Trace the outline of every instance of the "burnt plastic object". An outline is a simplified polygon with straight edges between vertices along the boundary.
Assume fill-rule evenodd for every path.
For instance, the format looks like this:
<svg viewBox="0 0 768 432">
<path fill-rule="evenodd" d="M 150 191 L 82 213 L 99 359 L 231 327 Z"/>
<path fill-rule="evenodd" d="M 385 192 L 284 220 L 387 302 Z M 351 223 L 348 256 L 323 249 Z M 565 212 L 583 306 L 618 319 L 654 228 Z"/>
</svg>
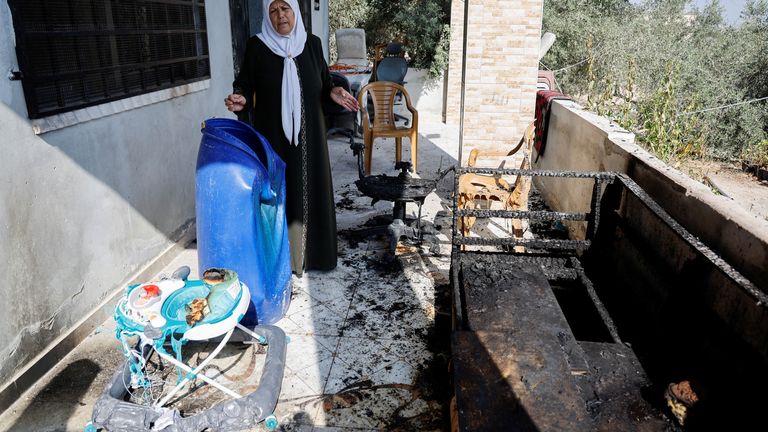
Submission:
<svg viewBox="0 0 768 432">
<path fill-rule="evenodd" d="M 130 363 L 126 362 L 115 375 L 95 404 L 92 420 L 86 431 L 96 431 L 102 429 L 112 432 L 150 432 L 160 430 L 164 432 L 201 432 L 207 430 L 213 430 L 221 432 L 236 431 L 252 428 L 264 420 L 267 429 L 275 429 L 278 425 L 273 413 L 276 406 L 281 387 L 285 364 L 286 348 L 286 334 L 275 325 L 255 326 L 254 332 L 264 335 L 269 346 L 264 367 L 258 388 L 253 392 L 243 397 L 224 401 L 193 416 L 184 417 L 176 410 L 135 404 L 125 401 L 131 381 Z M 142 352 L 146 359 L 151 354 L 151 346 L 145 346 Z"/>
</svg>

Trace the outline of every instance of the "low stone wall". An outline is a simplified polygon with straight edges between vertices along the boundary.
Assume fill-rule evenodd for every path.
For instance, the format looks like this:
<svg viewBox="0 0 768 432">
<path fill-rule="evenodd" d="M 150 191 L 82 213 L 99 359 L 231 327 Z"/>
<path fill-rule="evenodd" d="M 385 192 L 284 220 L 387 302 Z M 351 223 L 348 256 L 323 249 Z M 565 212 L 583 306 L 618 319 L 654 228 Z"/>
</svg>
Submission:
<svg viewBox="0 0 768 432">
<path fill-rule="evenodd" d="M 568 101 L 555 101 L 552 108 L 546 145 L 540 155 L 533 151 L 534 169 L 586 171 L 610 171 L 626 173 L 675 219 L 764 292 L 768 292 L 768 221 L 759 219 L 727 198 L 713 193 L 709 188 L 667 165 L 634 143 L 634 135 L 605 118 L 583 110 L 578 104 Z M 578 183 L 539 177 L 536 181 L 536 186 L 553 209 L 563 211 L 589 211 L 593 182 Z M 574 227 L 572 235 L 583 236 L 583 227 Z"/>
</svg>

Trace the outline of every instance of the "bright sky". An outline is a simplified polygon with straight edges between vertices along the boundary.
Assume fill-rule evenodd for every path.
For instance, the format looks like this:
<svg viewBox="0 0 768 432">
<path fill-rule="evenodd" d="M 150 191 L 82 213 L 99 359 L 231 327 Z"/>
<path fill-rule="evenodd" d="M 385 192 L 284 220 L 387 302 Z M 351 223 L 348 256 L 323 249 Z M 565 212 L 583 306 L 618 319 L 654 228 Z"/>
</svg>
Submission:
<svg viewBox="0 0 768 432">
<path fill-rule="evenodd" d="M 736 24 L 739 19 L 742 10 L 747 0 L 720 0 L 720 5 L 724 8 L 726 21 L 732 24 Z M 711 0 L 694 0 L 690 2 L 700 9 L 707 5 Z M 630 0 L 634 3 L 641 3 L 643 0 Z"/>
<path fill-rule="evenodd" d="M 726 20 L 730 23 L 735 23 L 739 20 L 740 14 L 747 0 L 720 0 L 720 4 L 724 7 L 725 11 L 725 16 Z M 694 3 L 697 7 L 702 8 L 710 1 L 706 0 L 694 0 L 693 4 Z"/>
</svg>

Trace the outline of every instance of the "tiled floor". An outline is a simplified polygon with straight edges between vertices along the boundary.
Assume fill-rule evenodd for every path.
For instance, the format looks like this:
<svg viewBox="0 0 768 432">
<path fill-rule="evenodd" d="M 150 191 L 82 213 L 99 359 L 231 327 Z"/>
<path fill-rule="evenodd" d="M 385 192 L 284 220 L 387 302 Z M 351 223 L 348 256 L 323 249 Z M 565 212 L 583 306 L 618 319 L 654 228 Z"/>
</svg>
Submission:
<svg viewBox="0 0 768 432">
<path fill-rule="evenodd" d="M 446 366 L 443 375 L 447 379 L 447 360 L 435 348 L 435 286 L 444 286 L 447 281 L 450 249 L 447 236 L 443 236 L 440 256 L 429 254 L 425 248 L 415 248 L 413 252 L 400 254 L 392 261 L 386 237 L 362 239 L 345 230 L 342 222 L 339 245 L 339 268 L 329 273 L 307 273 L 296 285 L 291 306 L 285 318 L 278 323 L 290 336 L 287 368 L 277 414 L 282 426 L 290 430 L 442 430 L 445 425 L 446 397 L 436 392 L 440 384 L 434 382 L 436 367 Z M 371 210 L 369 198 L 361 197 L 350 180 L 344 183 L 337 181 L 337 202 L 343 203 L 338 209 L 340 221 L 354 221 L 349 228 L 360 225 L 376 213 L 381 214 L 390 212 L 388 204 Z M 446 202 L 435 195 L 425 206 L 424 220 L 447 231 L 451 222 L 445 211 Z M 435 160 L 423 157 L 428 171 L 436 171 Z M 422 142 L 421 155 L 429 145 Z"/>
<path fill-rule="evenodd" d="M 435 304 L 434 272 L 438 272 L 438 282 L 445 281 L 441 271 L 428 269 L 419 254 L 400 256 L 392 262 L 386 262 L 389 254 L 387 240 L 382 238 L 359 243 L 352 249 L 345 240 L 340 242 L 340 266 L 328 273 L 310 272 L 295 280 L 290 306 L 284 318 L 277 323 L 289 337 L 282 389 L 275 413 L 283 430 L 441 430 L 443 425 L 444 395 L 435 394 L 430 378 L 424 377 L 437 362 L 444 364 L 444 359 L 436 358 L 429 339 L 434 336 Z M 225 360 L 214 362 L 223 373 L 223 382 L 233 386 L 241 393 L 249 391 L 263 364 L 264 350 L 251 347 L 237 357 L 238 365 Z M 167 267 L 166 274 L 181 265 L 192 265 L 196 259 L 193 246 Z M 178 402 L 189 412 L 198 410 L 201 396 Z M 431 257 L 431 265 L 444 267 L 449 256 Z M 202 397 L 210 404 L 223 396 L 207 390 Z M 239 382 L 247 371 L 254 371 L 254 376 Z M 225 359 L 238 352 L 236 347 L 232 352 L 224 352 Z M 202 348 L 202 352 L 211 351 L 212 345 Z"/>
<path fill-rule="evenodd" d="M 448 211 L 452 182 L 449 178 L 440 183 L 438 193 L 428 196 L 422 219 L 437 230 L 441 253 L 433 254 L 425 247 L 404 247 L 393 259 L 386 237 L 362 237 L 354 230 L 374 216 L 391 213 L 391 204 L 383 201 L 371 207 L 369 198 L 361 196 L 354 185 L 357 175 L 355 161 L 345 140 L 329 140 L 336 195 L 339 233 L 339 267 L 330 273 L 309 272 L 295 279 L 290 307 L 285 317 L 277 323 L 289 337 L 285 372 L 276 412 L 281 430 L 294 431 L 444 430 L 447 424 L 447 332 L 440 331 L 440 322 L 447 322 L 446 288 L 450 254 L 450 216 Z M 114 324 L 110 319 L 71 353 L 21 400 L 0 417 L 0 430 L 40 431 L 81 430 L 89 419 L 93 403 L 123 358 L 113 335 Z M 257 385 L 266 350 L 258 345 L 233 343 L 211 365 L 222 381 L 242 392 L 252 391 Z M 428 177 L 455 162 L 455 131 L 445 130 L 441 124 L 424 122 L 419 149 L 421 176 Z M 194 382 L 192 392 L 185 393 L 175 401 L 188 415 L 223 398 L 218 390 Z M 193 280 L 198 276 L 196 249 L 194 242 L 160 273 L 168 274 L 183 264 L 191 267 Z M 395 146 L 383 140 L 378 142 L 373 161 L 384 170 Z M 187 348 L 192 363 L 202 360 L 215 344 L 198 344 Z M 266 430 L 261 423 L 255 430 Z"/>
</svg>

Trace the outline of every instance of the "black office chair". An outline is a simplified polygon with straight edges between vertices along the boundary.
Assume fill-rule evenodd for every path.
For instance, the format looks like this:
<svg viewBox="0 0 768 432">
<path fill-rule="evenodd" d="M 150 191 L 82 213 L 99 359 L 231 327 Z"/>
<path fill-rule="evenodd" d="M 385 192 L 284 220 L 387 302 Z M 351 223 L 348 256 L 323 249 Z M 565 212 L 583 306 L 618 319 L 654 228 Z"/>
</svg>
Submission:
<svg viewBox="0 0 768 432">
<path fill-rule="evenodd" d="M 376 76 L 376 81 L 387 81 L 394 82 L 401 85 L 405 84 L 404 80 L 407 73 L 408 67 L 406 59 L 403 57 L 384 57 L 379 63 L 377 67 Z"/>
<path fill-rule="evenodd" d="M 377 81 L 387 81 L 396 83 L 401 85 L 405 85 L 405 77 L 407 73 L 408 67 L 406 59 L 404 57 L 396 56 L 385 57 L 378 63 L 376 74 Z M 399 114 L 395 114 L 395 120 L 405 120 L 405 125 L 408 125 L 409 119 Z M 398 94 L 398 101 L 402 101 L 402 95 Z"/>
<path fill-rule="evenodd" d="M 323 103 L 323 110 L 326 117 L 326 123 L 329 127 L 327 132 L 327 136 L 334 134 L 339 134 L 345 136 L 349 139 L 350 144 L 354 143 L 354 138 L 358 129 L 357 118 L 357 113 L 346 109 L 329 99 L 328 101 Z M 350 84 L 346 77 L 342 74 L 335 72 L 330 72 L 331 77 L 334 87 L 343 87 L 346 91 L 351 93 Z M 336 126 L 339 121 L 351 117 L 352 121 L 352 128 Z"/>
<path fill-rule="evenodd" d="M 397 42 L 389 42 L 389 43 L 377 45 L 374 49 L 374 56 L 371 81 L 377 81 L 377 68 L 383 59 L 389 57 L 399 57 L 404 58 L 405 52 L 401 43 Z"/>
</svg>

